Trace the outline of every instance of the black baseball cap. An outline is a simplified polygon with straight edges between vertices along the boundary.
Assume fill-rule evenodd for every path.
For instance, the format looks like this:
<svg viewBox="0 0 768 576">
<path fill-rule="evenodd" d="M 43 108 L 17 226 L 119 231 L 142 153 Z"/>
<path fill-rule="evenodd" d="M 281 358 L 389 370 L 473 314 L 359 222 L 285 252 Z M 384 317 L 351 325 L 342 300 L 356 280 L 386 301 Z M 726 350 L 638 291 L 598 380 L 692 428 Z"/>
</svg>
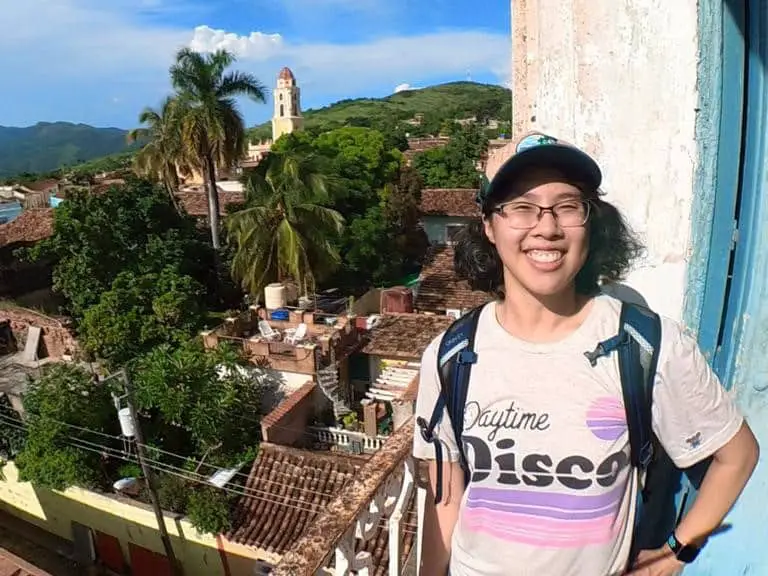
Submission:
<svg viewBox="0 0 768 576">
<path fill-rule="evenodd" d="M 602 173 L 596 161 L 585 152 L 570 144 L 548 135 L 540 133 L 530 133 L 522 138 L 515 147 L 515 153 L 498 170 L 491 181 L 484 180 L 477 199 L 484 212 L 508 190 L 510 184 L 527 170 L 534 167 L 555 169 L 560 171 L 566 176 L 584 184 L 589 190 L 597 192 L 602 182 Z"/>
</svg>

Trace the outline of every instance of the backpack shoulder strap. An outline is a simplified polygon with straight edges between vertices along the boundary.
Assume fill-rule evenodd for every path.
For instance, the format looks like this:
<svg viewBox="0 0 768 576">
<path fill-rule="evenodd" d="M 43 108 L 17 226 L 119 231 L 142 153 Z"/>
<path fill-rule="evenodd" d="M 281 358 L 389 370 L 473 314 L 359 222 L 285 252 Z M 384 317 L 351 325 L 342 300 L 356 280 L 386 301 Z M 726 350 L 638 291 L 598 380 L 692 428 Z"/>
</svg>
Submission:
<svg viewBox="0 0 768 576">
<path fill-rule="evenodd" d="M 621 308 L 619 334 L 621 343 L 618 347 L 618 360 L 629 435 L 631 454 L 631 464 L 644 473 L 653 458 L 652 399 L 661 338 L 661 323 L 659 315 L 647 308 L 636 304 L 623 302 Z"/>
<path fill-rule="evenodd" d="M 417 419 L 424 440 L 435 445 L 437 470 L 435 501 L 439 503 L 442 498 L 442 446 L 440 440 L 434 436 L 434 430 L 442 418 L 444 411 L 447 411 L 460 457 L 460 464 L 465 474 L 465 486 L 469 479 L 469 471 L 467 466 L 461 437 L 463 432 L 463 414 L 467 396 L 471 366 L 477 359 L 474 347 L 477 326 L 480 314 L 484 306 L 479 306 L 452 323 L 441 338 L 437 356 L 437 368 L 440 384 L 440 392 L 429 423 L 422 418 Z"/>
</svg>

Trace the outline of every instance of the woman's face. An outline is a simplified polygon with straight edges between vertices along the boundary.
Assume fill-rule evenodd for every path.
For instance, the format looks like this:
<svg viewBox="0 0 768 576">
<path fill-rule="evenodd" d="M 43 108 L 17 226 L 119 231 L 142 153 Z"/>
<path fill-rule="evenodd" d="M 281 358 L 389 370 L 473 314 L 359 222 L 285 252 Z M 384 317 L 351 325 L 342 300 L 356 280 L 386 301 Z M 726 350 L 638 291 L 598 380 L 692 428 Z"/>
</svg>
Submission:
<svg viewBox="0 0 768 576">
<path fill-rule="evenodd" d="M 559 217 L 566 226 L 561 225 L 550 211 L 542 212 L 538 220 L 531 229 L 523 229 L 514 227 L 518 214 L 529 212 L 533 209 L 521 203 L 534 204 L 543 207 L 550 207 L 568 200 L 577 201 L 563 204 L 565 211 L 573 209 L 584 198 L 579 188 L 564 181 L 561 176 L 550 171 L 532 171 L 512 187 L 502 215 L 495 212 L 485 220 L 485 231 L 490 241 L 495 245 L 504 267 L 505 286 L 507 294 L 513 293 L 518 287 L 538 298 L 552 297 L 573 290 L 575 277 L 586 261 L 589 248 L 588 222 L 582 225 L 573 226 L 574 218 Z"/>
</svg>

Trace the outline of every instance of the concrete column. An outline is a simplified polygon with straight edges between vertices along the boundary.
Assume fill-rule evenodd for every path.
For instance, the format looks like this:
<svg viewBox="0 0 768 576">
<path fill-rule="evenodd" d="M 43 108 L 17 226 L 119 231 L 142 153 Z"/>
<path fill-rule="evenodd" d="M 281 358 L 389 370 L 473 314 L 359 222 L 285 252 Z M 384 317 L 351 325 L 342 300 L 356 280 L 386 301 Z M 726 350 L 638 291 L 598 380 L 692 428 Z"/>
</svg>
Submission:
<svg viewBox="0 0 768 576">
<path fill-rule="evenodd" d="M 576 144 L 595 156 L 603 169 L 605 198 L 619 207 L 648 248 L 648 257 L 637 265 L 628 282 L 660 313 L 676 318 L 681 318 L 689 244 L 694 173 L 697 160 L 696 129 L 698 71 L 697 0 L 665 2 L 658 0 L 512 0 L 513 44 L 512 50 L 513 128 L 516 136 L 533 130 L 545 132 Z"/>
</svg>

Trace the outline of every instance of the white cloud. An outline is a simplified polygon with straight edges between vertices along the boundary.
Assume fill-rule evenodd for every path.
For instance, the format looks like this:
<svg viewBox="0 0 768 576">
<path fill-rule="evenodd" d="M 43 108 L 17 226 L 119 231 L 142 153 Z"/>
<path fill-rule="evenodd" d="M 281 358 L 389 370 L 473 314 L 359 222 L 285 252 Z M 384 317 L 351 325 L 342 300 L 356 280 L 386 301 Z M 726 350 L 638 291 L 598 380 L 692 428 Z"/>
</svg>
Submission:
<svg viewBox="0 0 768 576">
<path fill-rule="evenodd" d="M 213 3 L 206 0 L 23 0 L 19 2 L 3 2 L 0 56 L 6 76 L 15 80 L 0 93 L 0 123 L 33 122 L 40 118 L 71 118 L 98 123 L 108 114 L 98 104 L 127 111 L 156 104 L 169 89 L 168 69 L 178 48 L 186 45 L 201 51 L 227 48 L 239 56 L 238 68 L 252 73 L 271 87 L 279 69 L 286 65 L 294 70 L 307 98 L 328 99 L 385 92 L 406 78 L 423 85 L 436 79 L 463 78 L 467 69 L 503 81 L 509 74 L 510 43 L 508 35 L 476 31 L 444 31 L 418 35 L 381 37 L 357 43 L 302 42 L 273 30 L 256 30 L 243 35 L 205 25 L 190 29 L 169 24 L 178 13 L 204 23 Z M 390 0 L 281 0 L 284 5 L 313 5 L 308 15 L 333 14 L 333 7 L 356 9 L 389 9 Z M 110 99 L 117 93 L 122 104 L 117 108 Z M 124 124 L 121 115 L 108 116 Z"/>
<path fill-rule="evenodd" d="M 395 87 L 394 92 L 395 93 L 412 90 L 414 89 L 410 84 L 406 83 L 402 83 Z"/>
<path fill-rule="evenodd" d="M 366 43 L 350 44 L 317 43 L 307 44 L 291 44 L 278 35 L 255 32 L 242 36 L 203 26 L 196 28 L 191 44 L 197 50 L 212 51 L 225 46 L 237 53 L 243 65 L 265 63 L 270 60 L 291 66 L 302 84 L 335 84 L 344 89 L 357 90 L 373 83 L 393 86 L 402 76 L 428 79 L 450 75 L 463 77 L 467 69 L 494 74 L 502 78 L 500 72 L 508 73 L 510 53 L 508 36 L 474 31 L 456 31 L 408 36 L 383 38 Z M 274 71 L 274 65 L 268 69 Z"/>
<path fill-rule="evenodd" d="M 253 32 L 246 36 L 239 36 L 233 33 L 228 33 L 223 30 L 216 30 L 204 25 L 195 28 L 192 39 L 189 45 L 192 49 L 202 52 L 224 49 L 234 53 L 239 57 L 258 61 L 268 59 L 281 53 L 284 48 L 283 39 L 280 34 L 267 34 L 260 32 Z"/>
</svg>

